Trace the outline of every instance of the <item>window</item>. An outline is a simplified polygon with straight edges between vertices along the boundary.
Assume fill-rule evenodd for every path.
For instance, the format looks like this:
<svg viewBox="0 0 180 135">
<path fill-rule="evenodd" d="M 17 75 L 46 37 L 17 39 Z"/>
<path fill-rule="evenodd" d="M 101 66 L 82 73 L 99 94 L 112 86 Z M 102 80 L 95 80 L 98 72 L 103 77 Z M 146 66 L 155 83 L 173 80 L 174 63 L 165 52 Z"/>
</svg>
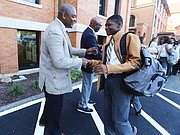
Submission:
<svg viewBox="0 0 180 135">
<path fill-rule="evenodd" d="M 157 9 L 159 5 L 159 0 L 157 0 Z"/>
<path fill-rule="evenodd" d="M 141 32 L 139 30 L 137 34 L 139 37 L 141 34 Z"/>
<path fill-rule="evenodd" d="M 156 25 L 157 15 L 155 15 L 154 23 L 154 27 L 156 27 Z"/>
<path fill-rule="evenodd" d="M 106 36 L 102 36 L 98 35 L 97 38 L 99 46 L 100 45 L 102 45 L 106 43 Z"/>
<path fill-rule="evenodd" d="M 132 0 L 131 7 L 136 7 L 137 3 L 137 0 Z"/>
<path fill-rule="evenodd" d="M 22 0 L 24 1 L 36 4 L 39 4 L 39 0 Z"/>
<path fill-rule="evenodd" d="M 117 15 L 119 14 L 119 4 L 120 0 L 115 0 L 115 9 L 114 14 Z"/>
<path fill-rule="evenodd" d="M 22 69 L 27 69 L 34 68 L 39 66 L 39 39 L 38 41 L 39 37 L 39 33 L 34 31 L 28 31 L 18 30 L 17 33 L 17 37 L 18 53 L 18 62 L 20 71 Z"/>
<path fill-rule="evenodd" d="M 160 13 L 162 9 L 162 4 L 160 4 Z"/>
<path fill-rule="evenodd" d="M 130 18 L 129 27 L 135 27 L 135 16 L 134 15 L 130 15 Z"/>
<path fill-rule="evenodd" d="M 158 19 L 157 28 L 158 29 L 159 29 L 160 19 Z"/>
<path fill-rule="evenodd" d="M 105 16 L 105 10 L 106 4 L 106 0 L 99 0 L 99 14 Z"/>
</svg>

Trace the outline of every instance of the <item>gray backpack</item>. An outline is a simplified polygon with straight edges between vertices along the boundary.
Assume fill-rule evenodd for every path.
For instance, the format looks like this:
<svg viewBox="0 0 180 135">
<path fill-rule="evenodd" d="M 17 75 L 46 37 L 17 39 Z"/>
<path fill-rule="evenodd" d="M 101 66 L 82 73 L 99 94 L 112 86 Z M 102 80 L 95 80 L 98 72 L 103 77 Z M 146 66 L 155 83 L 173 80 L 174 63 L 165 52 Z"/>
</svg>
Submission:
<svg viewBox="0 0 180 135">
<path fill-rule="evenodd" d="M 129 74 L 129 73 L 125 74 L 124 82 L 127 89 L 130 93 L 136 96 L 146 96 L 151 97 L 155 95 L 156 93 L 160 92 L 165 85 L 165 84 L 167 80 L 165 75 L 165 71 L 159 62 L 154 58 L 153 57 L 145 48 L 141 48 L 142 67 L 140 69 Z M 126 49 L 126 37 L 128 33 L 125 33 L 122 38 L 120 42 L 120 46 L 121 52 L 123 59 L 124 63 L 126 60 L 126 54 L 127 56 Z"/>
</svg>

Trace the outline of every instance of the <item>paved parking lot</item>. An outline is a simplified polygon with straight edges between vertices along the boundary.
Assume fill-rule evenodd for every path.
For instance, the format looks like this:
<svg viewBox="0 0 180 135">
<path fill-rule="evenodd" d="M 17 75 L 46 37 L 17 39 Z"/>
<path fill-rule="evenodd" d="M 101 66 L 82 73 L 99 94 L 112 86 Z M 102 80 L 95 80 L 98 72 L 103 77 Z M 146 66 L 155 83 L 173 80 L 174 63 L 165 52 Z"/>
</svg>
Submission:
<svg viewBox="0 0 180 135">
<path fill-rule="evenodd" d="M 130 122 L 138 128 L 138 135 L 180 135 L 180 89 L 180 75 L 176 76 L 168 77 L 168 82 L 165 88 L 159 93 L 154 97 L 140 97 L 141 102 L 143 106 L 143 110 L 140 116 L 136 116 L 133 108 L 131 108 L 130 115 Z M 80 96 L 80 92 L 78 88 L 81 88 L 81 84 L 76 86 L 75 85 L 73 93 L 66 94 L 64 98 L 64 104 L 62 114 L 61 124 L 64 131 L 66 135 L 104 135 L 103 127 L 104 129 L 103 120 L 103 90 L 97 93 L 95 92 L 96 86 L 96 80 L 93 85 L 92 99 L 96 101 L 96 106 L 89 106 L 95 111 L 91 114 L 87 114 L 81 113 L 76 110 L 77 104 Z M 0 135 L 43 135 L 43 127 L 39 127 L 37 123 L 40 115 L 42 112 L 44 102 L 44 98 L 41 98 L 34 101 L 30 102 L 24 104 L 6 111 L 0 113 Z"/>
</svg>

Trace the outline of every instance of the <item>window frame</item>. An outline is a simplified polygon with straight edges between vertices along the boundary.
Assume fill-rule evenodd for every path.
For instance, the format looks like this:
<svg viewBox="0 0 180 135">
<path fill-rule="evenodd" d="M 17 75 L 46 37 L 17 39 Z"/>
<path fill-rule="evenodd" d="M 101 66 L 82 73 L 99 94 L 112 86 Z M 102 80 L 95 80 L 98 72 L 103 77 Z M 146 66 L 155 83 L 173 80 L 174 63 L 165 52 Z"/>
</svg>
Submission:
<svg viewBox="0 0 180 135">
<path fill-rule="evenodd" d="M 41 2 L 40 4 L 41 0 L 38 0 L 39 4 L 28 2 L 24 0 L 8 0 L 8 1 L 20 4 L 33 7 L 42 9 L 42 5 Z"/>
<path fill-rule="evenodd" d="M 36 46 L 35 51 L 36 49 L 36 54 L 35 54 L 36 56 L 36 60 L 35 65 L 32 66 L 27 64 L 26 66 L 26 64 L 24 65 L 22 64 L 21 66 L 20 64 L 19 49 L 18 47 L 18 64 L 19 70 L 30 69 L 35 68 L 39 68 L 39 61 L 40 47 L 40 36 L 41 32 L 39 31 L 27 30 L 21 29 L 17 29 L 17 34 L 18 32 L 18 31 L 23 32 L 34 32 L 36 36 L 34 37 L 36 37 L 35 42 L 36 40 Z M 17 46 L 18 44 L 18 39 L 17 41 Z M 27 60 L 26 58 L 25 60 Z"/>
<path fill-rule="evenodd" d="M 119 14 L 119 9 L 120 5 L 119 7 L 120 0 L 115 0 L 115 7 L 114 14 L 117 15 Z"/>
<path fill-rule="evenodd" d="M 130 15 L 129 27 L 135 27 L 135 23 L 136 19 L 135 15 Z M 131 25 L 132 24 L 134 25 Z"/>
<path fill-rule="evenodd" d="M 98 14 L 101 16 L 106 16 L 106 0 L 98 0 Z M 100 9 L 101 6 L 101 11 Z M 101 3 L 102 1 L 102 5 Z"/>
</svg>

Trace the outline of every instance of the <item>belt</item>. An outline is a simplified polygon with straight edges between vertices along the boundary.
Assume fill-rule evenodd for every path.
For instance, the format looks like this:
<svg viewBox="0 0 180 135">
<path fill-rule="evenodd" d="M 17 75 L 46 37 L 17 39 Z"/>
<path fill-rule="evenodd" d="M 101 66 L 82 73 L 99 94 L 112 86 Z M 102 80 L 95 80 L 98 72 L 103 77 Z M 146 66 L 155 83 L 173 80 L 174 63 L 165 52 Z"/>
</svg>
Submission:
<svg viewBox="0 0 180 135">
<path fill-rule="evenodd" d="M 107 77 L 112 78 L 116 78 L 123 77 L 123 74 L 108 74 Z"/>
</svg>

